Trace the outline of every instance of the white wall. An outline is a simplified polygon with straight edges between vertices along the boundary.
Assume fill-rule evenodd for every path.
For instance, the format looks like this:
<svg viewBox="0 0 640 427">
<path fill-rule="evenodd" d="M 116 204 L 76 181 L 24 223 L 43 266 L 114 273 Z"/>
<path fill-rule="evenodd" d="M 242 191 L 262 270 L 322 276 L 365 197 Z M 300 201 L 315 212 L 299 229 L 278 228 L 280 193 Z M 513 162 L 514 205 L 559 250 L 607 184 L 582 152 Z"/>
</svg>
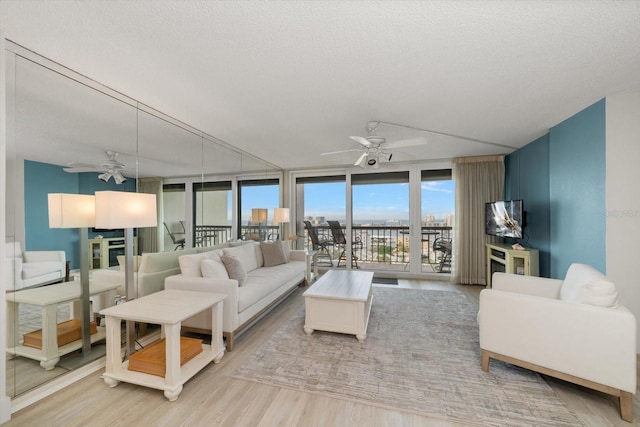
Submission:
<svg viewBox="0 0 640 427">
<path fill-rule="evenodd" d="M 634 92 L 610 96 L 606 97 L 606 275 L 617 284 L 620 302 L 626 306 L 640 319 L 640 261 L 639 257 L 640 233 L 640 200 L 638 186 L 640 182 L 640 169 L 637 165 L 640 157 L 640 92 Z M 640 329 L 638 329 L 636 343 L 640 342 Z"/>
</svg>

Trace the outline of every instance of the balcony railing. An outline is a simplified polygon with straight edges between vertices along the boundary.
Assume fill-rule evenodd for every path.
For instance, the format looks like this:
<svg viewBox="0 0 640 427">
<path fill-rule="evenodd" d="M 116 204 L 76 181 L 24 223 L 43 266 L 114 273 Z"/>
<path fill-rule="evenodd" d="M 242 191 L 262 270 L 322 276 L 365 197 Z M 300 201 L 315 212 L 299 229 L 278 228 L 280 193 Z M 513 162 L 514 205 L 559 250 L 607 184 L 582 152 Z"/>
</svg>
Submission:
<svg viewBox="0 0 640 427">
<path fill-rule="evenodd" d="M 355 258 L 354 262 L 361 268 L 383 270 L 408 270 L 410 237 L 408 226 L 365 226 L 353 225 L 352 230 L 352 241 L 359 243 L 352 246 L 352 254 Z M 421 231 L 421 262 L 423 271 L 449 272 L 451 252 L 447 253 L 448 259 L 442 259 L 445 254 L 437 244 L 434 248 L 435 240 L 442 239 L 450 243 L 452 236 L 452 227 L 438 226 L 422 226 Z M 333 241 L 333 237 L 329 227 L 325 225 L 319 225 L 315 227 L 321 240 Z M 328 247 L 331 258 L 335 266 L 342 251 L 342 246 L 334 244 Z M 305 231 L 305 248 L 311 248 L 312 244 Z M 341 266 L 345 264 L 344 259 L 340 261 Z"/>
<path fill-rule="evenodd" d="M 367 226 L 353 225 L 352 230 L 352 241 L 360 243 L 352 247 L 352 254 L 356 257 L 354 261 L 360 268 L 378 270 L 408 270 L 410 237 L 408 226 Z M 449 272 L 451 253 L 448 262 L 441 264 L 442 258 L 445 254 L 434 245 L 439 238 L 450 242 L 453 236 L 452 227 L 438 226 L 422 226 L 421 231 L 421 263 L 423 272 Z M 206 225 L 196 225 L 195 230 L 195 238 L 196 246 L 206 247 L 215 245 L 232 239 L 230 226 Z M 269 225 L 260 226 L 250 225 L 241 227 L 241 235 L 248 240 L 276 240 L 279 236 L 279 226 Z M 339 260 L 343 247 L 335 244 L 329 244 L 328 249 L 334 266 L 347 264 L 344 259 Z M 315 227 L 321 240 L 334 241 L 329 225 L 319 225 Z M 305 230 L 304 235 L 304 249 L 312 248 L 312 244 Z"/>
</svg>

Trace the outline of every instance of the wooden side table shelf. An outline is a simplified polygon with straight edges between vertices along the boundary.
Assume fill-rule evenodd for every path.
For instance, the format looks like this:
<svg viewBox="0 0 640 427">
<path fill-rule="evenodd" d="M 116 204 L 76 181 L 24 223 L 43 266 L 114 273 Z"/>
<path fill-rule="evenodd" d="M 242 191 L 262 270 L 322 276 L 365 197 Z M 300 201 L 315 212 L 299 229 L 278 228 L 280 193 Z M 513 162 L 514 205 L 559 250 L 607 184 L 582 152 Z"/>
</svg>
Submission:
<svg viewBox="0 0 640 427">
<path fill-rule="evenodd" d="M 219 363 L 225 352 L 222 331 L 223 300 L 226 296 L 222 294 L 174 290 L 165 290 L 105 309 L 99 313 L 106 317 L 107 338 L 106 371 L 103 376 L 105 383 L 112 387 L 117 386 L 121 381 L 162 390 L 169 401 L 176 401 L 183 388 L 183 384 L 211 362 Z M 121 324 L 123 320 L 157 324 L 161 325 L 161 334 L 165 339 L 166 373 L 164 377 L 135 371 L 128 370 L 129 361 L 121 362 Z M 212 329 L 211 345 L 203 345 L 202 352 L 181 366 L 180 341 L 181 322 L 205 310 L 212 310 Z"/>
<path fill-rule="evenodd" d="M 82 339 L 58 347 L 57 336 L 57 318 L 56 314 L 58 304 L 79 300 L 81 296 L 81 286 L 79 280 L 57 284 L 15 291 L 7 294 L 7 332 L 8 338 L 7 353 L 40 361 L 40 366 L 46 370 L 51 370 L 56 366 L 62 356 L 82 348 Z M 23 345 L 22 340 L 16 340 L 14 323 L 17 315 L 19 304 L 29 304 L 41 307 L 42 325 L 42 349 Z M 90 296 L 107 293 L 107 301 L 112 301 L 119 284 L 90 284 Z M 105 339 L 105 332 L 104 328 L 99 327 L 96 334 L 91 334 L 91 343 Z M 79 313 L 79 310 L 74 309 L 74 313 Z"/>
</svg>

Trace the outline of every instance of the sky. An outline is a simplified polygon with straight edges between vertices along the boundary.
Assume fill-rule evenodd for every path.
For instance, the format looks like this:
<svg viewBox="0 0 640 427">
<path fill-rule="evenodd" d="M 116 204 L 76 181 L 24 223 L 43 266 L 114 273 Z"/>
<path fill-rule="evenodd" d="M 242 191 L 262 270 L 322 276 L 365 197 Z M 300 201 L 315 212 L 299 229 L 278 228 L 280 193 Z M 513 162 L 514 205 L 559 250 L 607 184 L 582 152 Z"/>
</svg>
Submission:
<svg viewBox="0 0 640 427">
<path fill-rule="evenodd" d="M 378 221 L 395 220 L 409 220 L 409 183 L 403 183 L 386 184 L 353 185 L 352 189 L 354 220 L 374 220 Z M 344 220 L 346 216 L 346 184 L 342 182 L 304 184 L 305 206 L 305 217 L 317 217 L 322 216 L 328 219 Z M 445 215 L 454 214 L 454 181 L 425 181 L 421 183 L 422 191 L 422 206 L 421 217 L 428 215 L 435 215 L 436 219 L 443 219 Z M 277 184 L 268 186 L 254 186 L 244 187 L 242 194 L 243 218 L 249 219 L 252 207 L 268 208 L 269 222 L 273 221 L 273 209 L 279 206 L 279 192 Z"/>
<path fill-rule="evenodd" d="M 353 185 L 352 190 L 354 220 L 409 220 L 409 183 L 400 183 L 398 184 L 383 184 Z M 305 216 L 323 216 L 328 219 L 335 218 L 339 220 L 345 218 L 346 204 L 345 197 L 346 183 L 326 183 L 324 184 L 305 184 Z M 438 220 L 449 214 L 454 214 L 454 181 L 424 181 L 422 185 L 422 217 L 428 214 L 434 214 Z"/>
</svg>

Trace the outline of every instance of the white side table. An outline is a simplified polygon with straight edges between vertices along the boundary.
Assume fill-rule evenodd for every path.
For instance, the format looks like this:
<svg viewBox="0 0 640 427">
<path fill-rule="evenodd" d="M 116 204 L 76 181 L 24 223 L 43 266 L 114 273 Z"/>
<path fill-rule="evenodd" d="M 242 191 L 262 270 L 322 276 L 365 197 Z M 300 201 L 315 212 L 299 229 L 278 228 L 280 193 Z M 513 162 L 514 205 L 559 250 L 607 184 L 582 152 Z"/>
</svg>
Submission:
<svg viewBox="0 0 640 427">
<path fill-rule="evenodd" d="M 318 250 L 307 250 L 305 255 L 306 263 L 306 277 L 305 277 L 307 285 L 309 285 L 315 281 L 318 275 Z"/>
<path fill-rule="evenodd" d="M 57 304 L 79 300 L 81 296 L 81 288 L 80 281 L 71 281 L 35 288 L 25 289 L 13 292 L 7 294 L 7 331 L 8 341 L 7 350 L 9 354 L 21 356 L 40 361 L 40 366 L 46 370 L 52 370 L 59 361 L 61 356 L 82 348 L 82 340 L 77 340 L 68 344 L 58 347 L 57 338 Z M 15 330 L 15 322 L 19 304 L 28 304 L 41 307 L 42 323 L 42 349 L 22 345 L 22 340 L 16 343 Z M 90 295 L 94 296 L 104 293 L 108 295 L 107 300 L 112 301 L 119 284 L 90 284 Z M 96 342 L 105 338 L 104 328 L 98 327 L 98 332 L 91 335 L 91 343 Z M 80 313 L 77 309 L 73 313 Z"/>
<path fill-rule="evenodd" d="M 106 317 L 107 338 L 107 350 L 106 371 L 102 378 L 111 387 L 115 387 L 122 381 L 162 390 L 169 401 L 175 401 L 181 393 L 184 383 L 212 361 L 216 363 L 220 362 L 225 352 L 222 331 L 223 300 L 227 295 L 177 290 L 165 290 L 102 310 L 100 313 Z M 164 377 L 128 370 L 129 361 L 121 362 L 121 324 L 123 320 L 157 324 L 161 324 L 163 337 L 165 338 L 166 372 Z M 212 310 L 212 329 L 211 345 L 203 345 L 203 351 L 184 365 L 180 366 L 180 340 L 181 322 L 205 310 Z"/>
</svg>

